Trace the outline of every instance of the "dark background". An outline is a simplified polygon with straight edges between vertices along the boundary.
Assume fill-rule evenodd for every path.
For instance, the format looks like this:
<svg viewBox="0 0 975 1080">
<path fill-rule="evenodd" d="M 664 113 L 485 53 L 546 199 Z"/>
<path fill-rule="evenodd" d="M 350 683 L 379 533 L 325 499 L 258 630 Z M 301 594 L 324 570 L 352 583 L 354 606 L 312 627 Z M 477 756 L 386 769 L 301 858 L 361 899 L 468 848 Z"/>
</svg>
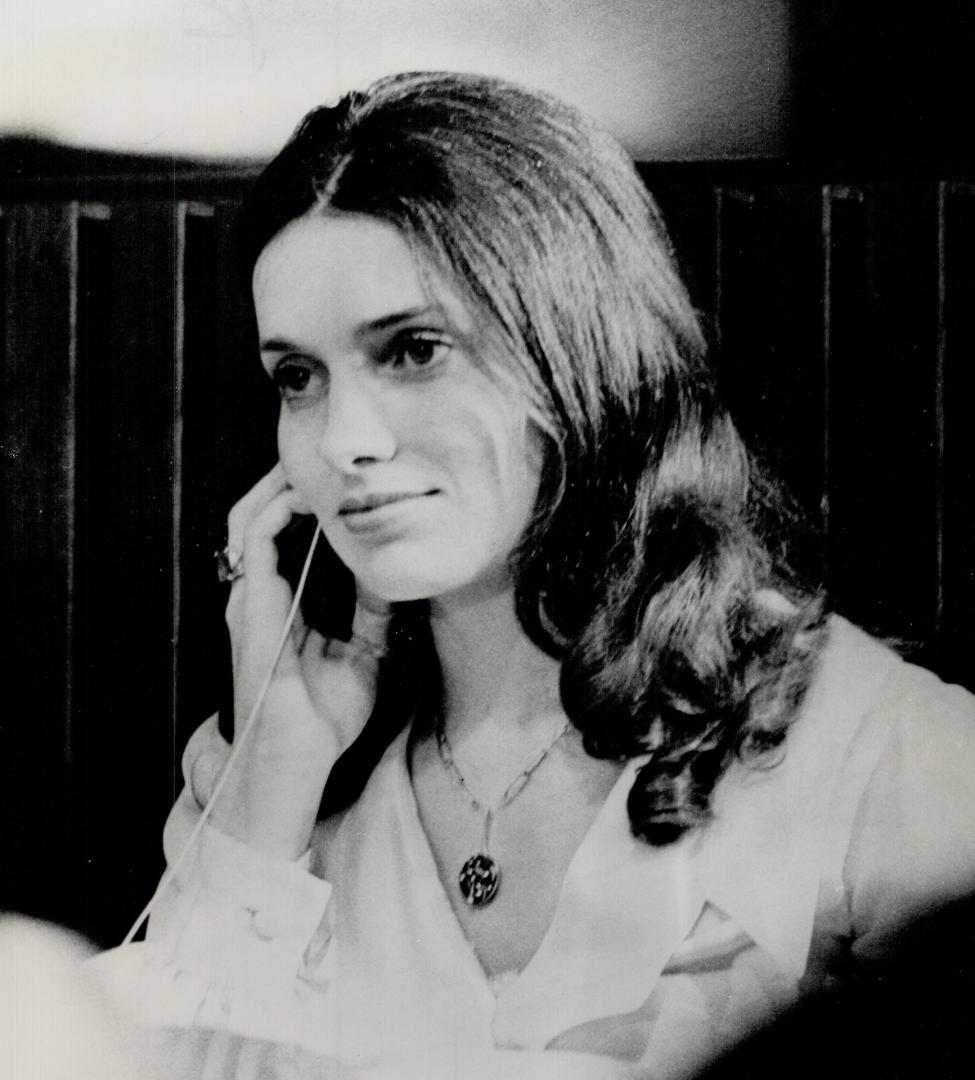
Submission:
<svg viewBox="0 0 975 1080">
<path fill-rule="evenodd" d="M 0 141 L 0 340 L 3 344 L 2 439 L 3 703 L 0 707 L 0 803 L 5 807 L 0 905 L 61 921 L 108 945 L 119 940 L 147 898 L 162 868 L 160 828 L 178 787 L 178 756 L 189 732 L 218 704 L 228 661 L 211 552 L 221 544 L 225 510 L 274 459 L 274 399 L 257 366 L 247 290 L 235 271 L 232 236 L 233 213 L 257 163 L 222 164 L 101 154 L 22 138 Z M 823 541 L 807 558 L 839 612 L 887 637 L 948 678 L 973 685 L 971 613 L 975 610 L 974 426 L 967 394 L 975 287 L 975 172 L 971 142 L 973 21 L 968 4 L 930 4 L 915 23 L 874 4 L 812 3 L 796 5 L 790 152 L 774 161 L 644 162 L 641 172 L 664 206 L 694 295 L 717 344 L 718 371 L 742 428 L 794 490 L 809 522 L 822 526 Z"/>
</svg>

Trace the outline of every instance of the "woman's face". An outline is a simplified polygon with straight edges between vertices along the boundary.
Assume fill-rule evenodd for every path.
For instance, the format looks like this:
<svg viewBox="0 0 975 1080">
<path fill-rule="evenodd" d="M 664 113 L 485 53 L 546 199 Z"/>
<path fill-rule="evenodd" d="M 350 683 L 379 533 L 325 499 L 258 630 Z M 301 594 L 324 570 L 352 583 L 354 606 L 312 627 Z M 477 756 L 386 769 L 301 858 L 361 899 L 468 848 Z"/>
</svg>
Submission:
<svg viewBox="0 0 975 1080">
<path fill-rule="evenodd" d="M 367 590 L 389 601 L 448 596 L 472 589 L 508 587 L 507 559 L 529 520 L 537 493 L 542 454 L 541 440 L 522 402 L 487 376 L 473 320 L 443 283 L 421 274 L 408 244 L 393 226 L 363 215 L 311 213 L 290 223 L 264 249 L 254 270 L 253 286 L 264 366 L 280 392 L 279 455 L 290 484 L 306 499 L 334 550 Z"/>
</svg>

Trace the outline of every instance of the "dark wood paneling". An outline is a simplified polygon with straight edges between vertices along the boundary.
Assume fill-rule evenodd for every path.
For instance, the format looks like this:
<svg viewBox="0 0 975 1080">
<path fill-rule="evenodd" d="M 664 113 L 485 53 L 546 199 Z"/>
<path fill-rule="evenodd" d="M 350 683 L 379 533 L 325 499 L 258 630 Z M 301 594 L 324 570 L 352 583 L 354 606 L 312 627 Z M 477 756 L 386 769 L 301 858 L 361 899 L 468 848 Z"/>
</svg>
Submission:
<svg viewBox="0 0 975 1080">
<path fill-rule="evenodd" d="M 644 177 L 655 197 L 664 216 L 679 265 L 693 302 L 701 314 L 709 333 L 713 333 L 717 300 L 718 202 L 713 184 L 687 183 L 676 183 L 651 170 L 644 170 Z"/>
<path fill-rule="evenodd" d="M 825 489 L 825 431 L 827 423 L 823 321 L 824 250 L 822 236 L 822 197 L 819 185 L 776 185 L 765 195 L 767 245 L 764 255 L 765 312 L 758 315 L 767 322 L 768 350 L 763 384 L 767 387 L 760 416 L 755 420 L 763 429 L 758 437 L 777 471 L 798 498 L 812 528 L 822 529 L 822 502 Z"/>
<path fill-rule="evenodd" d="M 825 397 L 822 331 L 822 250 L 820 197 L 815 187 L 774 187 L 764 190 L 725 190 L 722 216 L 719 373 L 723 391 L 745 436 L 804 502 L 811 514 L 818 511 L 824 484 L 824 453 Z"/>
<path fill-rule="evenodd" d="M 248 284 L 237 276 L 233 236 L 234 178 L 222 174 L 216 187 L 202 174 L 167 181 L 161 174 L 130 184 L 106 173 L 94 186 L 104 206 L 58 204 L 54 193 L 86 193 L 86 178 L 64 176 L 0 215 L 0 322 L 7 359 L 3 375 L 3 563 L 10 591 L 2 643 L 13 704 L 2 720 L 10 840 L 5 861 L 3 902 L 74 925 L 105 944 L 119 939 L 153 888 L 162 864 L 160 828 L 179 782 L 177 756 L 188 734 L 226 696 L 229 664 L 212 551 L 223 543 L 227 508 L 274 462 L 274 398 L 258 366 Z M 970 185 L 944 184 L 909 169 L 880 184 L 872 174 L 823 189 L 823 175 L 778 164 L 705 163 L 642 169 L 664 211 L 695 301 L 719 345 L 720 378 L 741 425 L 797 494 L 807 520 L 825 523 L 827 582 L 838 610 L 881 634 L 921 644 L 920 655 L 935 668 L 971 685 L 975 593 L 975 428 L 968 419 L 967 372 L 975 347 L 970 314 L 975 294 L 975 196 Z M 816 551 L 800 569 L 817 575 Z"/>
<path fill-rule="evenodd" d="M 937 426 L 936 422 L 937 212 L 934 185 L 897 185 L 832 192 L 830 204 L 829 268 L 829 326 L 828 511 L 829 583 L 833 605 L 859 623 L 902 640 L 922 657 L 933 639 L 937 612 Z"/>
<path fill-rule="evenodd" d="M 943 194 L 942 265 L 943 338 L 942 342 L 943 390 L 941 399 L 943 423 L 943 478 L 941 570 L 941 614 L 940 641 L 945 677 L 971 685 L 975 684 L 975 423 L 972 415 L 971 374 L 975 352 L 975 185 L 945 185 Z"/>
<path fill-rule="evenodd" d="M 50 918 L 67 920 L 77 883 L 67 844 L 73 740 L 70 719 L 73 690 L 71 665 L 74 502 L 73 494 L 75 374 L 72 332 L 75 306 L 76 208 L 75 204 L 9 206 L 3 215 L 4 341 L 5 357 L 0 388 L 2 416 L 2 555 L 4 598 L 0 637 L 5 700 L 0 718 L 0 790 L 5 810 L 1 905 L 26 909 Z"/>
<path fill-rule="evenodd" d="M 174 455 L 177 304 L 175 289 L 175 214 L 171 202 L 154 201 L 116 203 L 108 221 L 91 221 L 83 231 L 78 346 L 79 388 L 77 470 L 78 511 L 74 665 L 78 680 L 73 721 L 77 764 L 85 780 L 84 813 L 77 822 L 76 843 L 84 855 L 86 907 L 79 926 L 97 942 L 112 943 L 137 914 L 163 865 L 159 831 L 172 801 L 176 756 L 173 711 L 175 673 L 173 657 L 174 563 Z"/>
<path fill-rule="evenodd" d="M 276 396 L 260 365 L 253 314 L 247 286 L 237 270 L 233 227 L 234 203 L 221 202 L 206 207 L 190 206 L 185 216 L 183 270 L 185 308 L 182 395 L 180 582 L 178 672 L 178 737 L 181 743 L 204 718 L 228 698 L 229 649 L 223 619 L 226 590 L 216 580 L 213 552 L 225 543 L 226 516 L 231 505 L 276 461 Z"/>
</svg>

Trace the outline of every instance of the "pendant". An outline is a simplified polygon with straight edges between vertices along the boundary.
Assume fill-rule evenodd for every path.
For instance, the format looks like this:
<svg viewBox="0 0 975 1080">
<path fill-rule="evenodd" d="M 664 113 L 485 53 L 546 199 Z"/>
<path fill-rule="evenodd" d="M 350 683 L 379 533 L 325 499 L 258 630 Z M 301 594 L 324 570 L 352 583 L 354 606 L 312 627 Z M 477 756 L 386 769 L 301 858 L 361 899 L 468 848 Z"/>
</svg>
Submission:
<svg viewBox="0 0 975 1080">
<path fill-rule="evenodd" d="M 496 895 L 500 881 L 500 871 L 496 862 L 488 854 L 480 853 L 468 859 L 461 869 L 459 877 L 459 887 L 468 906 L 479 907 L 488 904 Z"/>
</svg>

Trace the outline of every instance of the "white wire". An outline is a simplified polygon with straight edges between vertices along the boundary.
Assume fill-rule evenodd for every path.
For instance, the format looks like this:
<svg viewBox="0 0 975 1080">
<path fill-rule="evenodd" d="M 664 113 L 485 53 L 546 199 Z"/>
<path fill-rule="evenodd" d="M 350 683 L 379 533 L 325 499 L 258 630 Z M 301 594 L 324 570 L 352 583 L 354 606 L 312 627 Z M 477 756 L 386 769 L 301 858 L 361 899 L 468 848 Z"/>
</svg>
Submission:
<svg viewBox="0 0 975 1080">
<path fill-rule="evenodd" d="M 235 737 L 231 751 L 215 784 L 213 790 L 194 827 L 175 861 L 168 865 L 156 889 L 121 943 L 126 946 L 131 943 L 139 929 L 148 918 L 158 900 L 172 881 L 199 837 L 207 821 L 262 706 L 282 652 L 290 634 L 310 568 L 321 530 L 319 525 L 312 539 L 285 624 L 271 663 L 243 728 Z"/>
</svg>

